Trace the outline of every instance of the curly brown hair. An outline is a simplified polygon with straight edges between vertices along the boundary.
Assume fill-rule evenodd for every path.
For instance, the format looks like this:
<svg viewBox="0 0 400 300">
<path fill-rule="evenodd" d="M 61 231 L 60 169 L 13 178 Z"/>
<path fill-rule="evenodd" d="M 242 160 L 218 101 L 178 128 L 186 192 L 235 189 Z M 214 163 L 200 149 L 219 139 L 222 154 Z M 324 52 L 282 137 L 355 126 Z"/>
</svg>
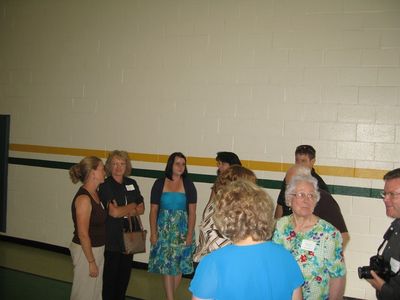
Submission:
<svg viewBox="0 0 400 300">
<path fill-rule="evenodd" d="M 261 188 L 252 182 L 240 179 L 229 184 L 218 191 L 216 195 L 216 202 L 215 211 L 213 218 L 218 230 L 226 237 L 235 243 L 243 240 L 250 236 L 255 241 L 264 241 L 271 238 L 275 225 L 275 220 L 273 216 L 274 210 L 274 205 L 270 196 Z"/>
<path fill-rule="evenodd" d="M 248 180 L 256 184 L 257 178 L 253 171 L 244 167 L 240 165 L 231 165 L 228 169 L 221 173 L 217 178 L 212 188 L 212 193 L 216 194 L 218 190 L 225 186 L 229 183 L 240 179 Z"/>
</svg>

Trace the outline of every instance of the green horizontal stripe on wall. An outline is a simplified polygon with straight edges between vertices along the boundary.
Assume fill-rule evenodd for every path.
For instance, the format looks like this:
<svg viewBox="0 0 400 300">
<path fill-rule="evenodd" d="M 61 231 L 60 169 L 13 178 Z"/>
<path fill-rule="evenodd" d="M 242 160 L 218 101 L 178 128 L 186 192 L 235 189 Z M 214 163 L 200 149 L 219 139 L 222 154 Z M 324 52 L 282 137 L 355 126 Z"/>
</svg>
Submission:
<svg viewBox="0 0 400 300">
<path fill-rule="evenodd" d="M 383 190 L 368 188 L 347 186 L 335 185 L 327 185 L 332 194 L 361 197 L 374 198 L 380 198 L 379 193 Z M 9 164 L 48 168 L 69 170 L 75 163 L 34 159 L 9 157 Z M 148 178 L 158 178 L 164 176 L 164 172 L 165 171 L 133 168 L 131 174 L 132 176 Z M 211 175 L 191 173 L 189 177 L 193 182 L 210 183 L 214 183 L 217 175 Z M 277 180 L 259 179 L 257 182 L 259 186 L 270 189 L 280 189 L 282 182 Z"/>
<path fill-rule="evenodd" d="M 63 155 L 84 157 L 94 155 L 101 158 L 106 158 L 110 152 L 109 150 L 88 149 L 59 147 L 39 145 L 19 144 L 10 143 L 10 151 L 30 153 L 35 153 L 55 155 Z M 346 167 L 330 166 L 316 165 L 315 168 L 320 175 L 325 175 L 339 177 L 348 177 L 374 179 L 382 179 L 388 170 Z M 250 169 L 260 171 L 281 172 L 285 172 L 291 167 L 292 163 L 274 162 L 247 160 L 241 160 L 243 165 Z M 134 161 L 157 163 L 165 164 L 168 158 L 168 154 L 138 153 L 130 152 L 128 154 L 130 159 Z M 187 159 L 188 165 L 198 166 L 215 167 L 216 162 L 214 157 L 202 157 L 188 156 Z"/>
<path fill-rule="evenodd" d="M 333 194 L 351 196 L 363 197 L 372 198 L 381 198 L 379 194 L 383 191 L 380 189 L 366 188 L 358 187 L 354 187 L 335 185 L 328 185 L 329 191 Z"/>
</svg>

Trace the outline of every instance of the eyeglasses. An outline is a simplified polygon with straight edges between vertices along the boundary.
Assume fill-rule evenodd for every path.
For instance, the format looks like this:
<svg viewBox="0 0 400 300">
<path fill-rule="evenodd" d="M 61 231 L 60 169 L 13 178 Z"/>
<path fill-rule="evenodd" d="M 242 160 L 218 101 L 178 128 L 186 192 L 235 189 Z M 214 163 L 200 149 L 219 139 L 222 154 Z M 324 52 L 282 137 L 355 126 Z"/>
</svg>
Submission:
<svg viewBox="0 0 400 300">
<path fill-rule="evenodd" d="M 400 194 L 400 192 L 388 192 L 382 191 L 380 194 L 381 198 L 384 199 L 386 197 L 388 197 L 392 199 L 397 198 Z"/>
<path fill-rule="evenodd" d="M 293 196 L 297 198 L 304 199 L 306 198 L 310 200 L 314 200 L 316 199 L 316 195 L 314 193 L 310 193 L 298 192 L 299 193 L 294 193 L 289 195 Z"/>
</svg>

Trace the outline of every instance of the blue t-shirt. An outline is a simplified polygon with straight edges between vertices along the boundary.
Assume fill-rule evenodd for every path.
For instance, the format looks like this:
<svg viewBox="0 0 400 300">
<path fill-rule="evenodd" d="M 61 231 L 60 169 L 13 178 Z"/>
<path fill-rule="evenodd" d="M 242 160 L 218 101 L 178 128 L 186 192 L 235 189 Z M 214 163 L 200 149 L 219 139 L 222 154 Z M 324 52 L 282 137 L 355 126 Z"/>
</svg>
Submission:
<svg viewBox="0 0 400 300">
<path fill-rule="evenodd" d="M 277 299 L 275 300 L 291 299 L 294 290 L 302 285 L 304 281 L 300 268 L 290 252 L 283 248 L 283 247 L 272 242 L 264 242 L 259 244 L 243 246 L 229 245 L 215 251 L 204 257 L 200 262 L 189 288 L 193 295 L 201 299 L 215 299 L 219 300 L 228 299 L 232 300 L 236 299 L 269 300 Z"/>
</svg>

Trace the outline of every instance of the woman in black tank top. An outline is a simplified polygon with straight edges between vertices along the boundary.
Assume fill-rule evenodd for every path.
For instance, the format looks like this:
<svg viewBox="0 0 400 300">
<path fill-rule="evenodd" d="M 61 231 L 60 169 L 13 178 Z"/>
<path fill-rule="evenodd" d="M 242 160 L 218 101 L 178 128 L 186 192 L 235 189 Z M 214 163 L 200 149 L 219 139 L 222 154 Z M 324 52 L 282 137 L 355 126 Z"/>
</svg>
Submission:
<svg viewBox="0 0 400 300">
<path fill-rule="evenodd" d="M 105 225 L 107 214 L 99 199 L 97 191 L 100 184 L 104 182 L 105 173 L 103 161 L 96 157 L 86 157 L 78 164 L 72 166 L 69 172 L 73 183 L 82 182 L 83 184 L 79 189 L 72 201 L 71 209 L 74 226 L 74 234 L 70 249 L 74 267 L 74 276 L 71 294 L 71 299 L 101 299 L 102 276 L 104 261 Z"/>
</svg>

